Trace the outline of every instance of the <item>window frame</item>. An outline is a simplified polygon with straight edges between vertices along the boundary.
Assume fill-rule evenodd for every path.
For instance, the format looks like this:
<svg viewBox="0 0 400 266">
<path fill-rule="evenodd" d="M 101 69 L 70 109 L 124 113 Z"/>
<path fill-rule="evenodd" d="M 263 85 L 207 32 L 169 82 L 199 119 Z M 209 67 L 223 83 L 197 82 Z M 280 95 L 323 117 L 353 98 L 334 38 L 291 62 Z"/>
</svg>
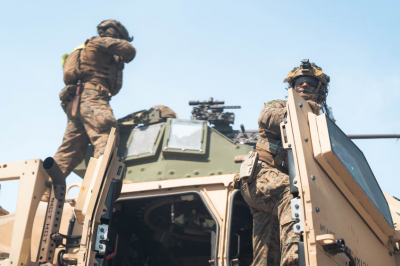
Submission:
<svg viewBox="0 0 400 266">
<path fill-rule="evenodd" d="M 152 152 L 148 152 L 146 153 L 128 156 L 129 147 L 131 143 L 135 130 L 146 126 L 147 127 L 157 125 L 158 123 L 157 124 L 145 125 L 141 125 L 143 126 L 133 128 L 128 139 L 126 146 L 126 154 L 125 152 L 126 161 L 134 160 L 144 158 L 151 158 L 156 156 L 158 148 L 159 148 L 163 134 L 164 134 L 166 126 L 166 123 L 161 123 L 161 127 L 155 139 L 154 143 L 154 147 Z"/>
<path fill-rule="evenodd" d="M 372 220 L 373 220 L 387 237 L 393 235 L 393 220 L 391 216 L 392 224 L 389 223 L 378 208 L 364 191 L 363 189 L 352 175 L 342 163 L 333 151 L 331 141 L 329 129 L 326 115 L 324 114 L 316 116 L 316 128 L 310 127 L 312 144 L 313 146 L 314 157 L 323 169 L 328 173 L 333 170 L 342 181 L 348 190 L 353 194 L 363 207 Z M 371 171 L 377 185 L 382 194 L 382 196 L 388 206 L 387 201 L 369 165 L 367 160 L 361 150 L 360 150 L 368 166 Z M 336 127 L 346 136 L 346 135 L 337 125 Z M 340 186 L 338 188 L 346 195 L 345 190 L 344 192 Z M 315 119 L 311 119 L 309 114 L 309 123 Z M 359 150 L 356 144 L 353 145 Z M 389 212 L 391 215 L 389 206 L 388 205 Z"/>
<path fill-rule="evenodd" d="M 162 152 L 165 154 L 186 154 L 201 155 L 205 155 L 207 151 L 208 132 L 208 128 L 207 121 L 192 120 L 184 119 L 170 119 L 172 118 L 168 119 L 166 123 L 165 136 L 163 140 L 162 147 Z M 184 121 L 189 122 L 197 121 L 197 123 L 203 123 L 202 133 L 201 140 L 201 149 L 199 150 L 190 150 L 182 149 L 170 148 L 169 149 L 168 144 L 170 137 L 172 126 L 172 120 Z"/>
</svg>

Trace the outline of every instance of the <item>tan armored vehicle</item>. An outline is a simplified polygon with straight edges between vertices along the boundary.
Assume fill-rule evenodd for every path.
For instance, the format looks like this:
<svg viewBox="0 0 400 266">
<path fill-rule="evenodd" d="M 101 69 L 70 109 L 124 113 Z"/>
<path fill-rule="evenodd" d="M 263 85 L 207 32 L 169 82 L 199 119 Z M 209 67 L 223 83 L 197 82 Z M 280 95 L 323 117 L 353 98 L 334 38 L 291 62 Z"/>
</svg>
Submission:
<svg viewBox="0 0 400 266">
<path fill-rule="evenodd" d="M 252 261 L 252 216 L 238 189 L 235 189 L 235 177 L 240 171 L 240 164 L 234 164 L 233 157 L 251 151 L 253 147 L 240 143 L 255 136 L 242 130 L 242 138 L 231 139 L 228 124 L 219 124 L 221 131 L 210 127 L 204 121 L 176 119 L 159 119 L 157 111 L 146 115 L 147 123 L 122 132 L 119 151 L 114 146 L 114 132 L 110 135 L 105 154 L 97 160 L 92 158 L 83 162 L 75 171 L 85 177 L 82 184 L 73 184 L 81 188 L 77 198 L 64 197 L 68 189 L 57 175 L 57 170 L 51 159 L 2 164 L 0 181 L 21 178 L 17 210 L 15 216 L 7 215 L 0 217 L 0 253 L 3 253 L 0 266 L 28 265 L 45 263 L 71 265 L 205 265 L 250 265 Z M 323 114 L 318 116 L 311 113 L 308 104 L 294 90 L 289 90 L 288 103 L 288 117 L 281 125 L 282 140 L 288 152 L 291 192 L 295 197 L 292 201 L 292 216 L 297 222 L 294 226 L 295 232 L 302 236 L 299 245 L 300 265 L 381 265 L 400 266 L 399 240 L 400 202 L 381 191 L 363 154 L 333 122 Z M 53 193 L 49 203 L 39 203 L 49 177 L 53 179 Z M 122 176 L 125 181 L 121 190 Z"/>
</svg>

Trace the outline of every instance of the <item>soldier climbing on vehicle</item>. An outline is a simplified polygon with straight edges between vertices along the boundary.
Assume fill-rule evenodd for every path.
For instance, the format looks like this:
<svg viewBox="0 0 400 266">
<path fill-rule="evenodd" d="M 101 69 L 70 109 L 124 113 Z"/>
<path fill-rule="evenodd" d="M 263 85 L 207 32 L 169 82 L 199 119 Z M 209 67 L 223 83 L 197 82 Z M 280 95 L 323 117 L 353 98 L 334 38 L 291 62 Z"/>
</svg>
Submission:
<svg viewBox="0 0 400 266">
<path fill-rule="evenodd" d="M 251 209 L 253 217 L 253 252 L 254 256 L 253 265 L 298 265 L 298 250 L 297 243 L 300 237 L 293 232 L 294 221 L 292 221 L 290 200 L 294 197 L 290 193 L 287 152 L 282 147 L 280 124 L 287 115 L 286 101 L 280 100 L 266 102 L 258 120 L 260 137 L 256 145 L 256 153 L 252 152 L 243 163 L 247 164 L 252 160 L 258 165 L 253 174 L 241 173 L 240 185 L 243 197 Z M 326 104 L 326 99 L 330 78 L 318 66 L 306 60 L 302 60 L 302 64 L 291 71 L 284 80 L 306 100 L 315 114 L 319 114 L 320 110 L 329 111 Z"/>
<path fill-rule="evenodd" d="M 73 50 L 72 54 L 63 56 L 64 80 L 66 86 L 60 93 L 61 105 L 67 115 L 68 121 L 62 144 L 54 156 L 55 160 L 66 177 L 83 160 L 89 143 L 94 146 L 94 157 L 98 158 L 104 151 L 109 133 L 112 127 L 117 128 L 117 136 L 116 147 L 119 141 L 118 125 L 108 101 L 120 91 L 122 84 L 122 72 L 125 63 L 131 62 L 136 54 L 136 50 L 130 43 L 133 39 L 123 25 L 118 20 L 104 20 L 97 27 L 99 36 L 88 39 L 85 43 Z"/>
</svg>

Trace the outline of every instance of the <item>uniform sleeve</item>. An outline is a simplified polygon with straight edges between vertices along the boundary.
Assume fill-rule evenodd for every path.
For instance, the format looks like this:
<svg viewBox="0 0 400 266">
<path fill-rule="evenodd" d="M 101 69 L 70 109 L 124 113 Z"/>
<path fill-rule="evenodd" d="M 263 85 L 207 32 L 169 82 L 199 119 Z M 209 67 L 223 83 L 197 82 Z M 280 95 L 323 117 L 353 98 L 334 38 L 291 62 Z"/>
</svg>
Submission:
<svg viewBox="0 0 400 266">
<path fill-rule="evenodd" d="M 265 104 L 261 112 L 260 116 L 258 120 L 259 128 L 261 128 L 268 132 L 272 133 L 276 135 L 280 135 L 280 124 L 282 121 L 287 115 L 286 102 L 281 100 L 276 100 L 265 103 Z"/>
<path fill-rule="evenodd" d="M 123 62 L 127 63 L 131 62 L 134 58 L 136 54 L 136 50 L 131 43 L 125 40 L 121 39 L 114 38 L 108 37 L 103 37 L 99 38 L 95 38 L 98 40 L 94 40 L 93 44 L 98 48 L 108 53 L 122 57 L 123 61 Z"/>
</svg>

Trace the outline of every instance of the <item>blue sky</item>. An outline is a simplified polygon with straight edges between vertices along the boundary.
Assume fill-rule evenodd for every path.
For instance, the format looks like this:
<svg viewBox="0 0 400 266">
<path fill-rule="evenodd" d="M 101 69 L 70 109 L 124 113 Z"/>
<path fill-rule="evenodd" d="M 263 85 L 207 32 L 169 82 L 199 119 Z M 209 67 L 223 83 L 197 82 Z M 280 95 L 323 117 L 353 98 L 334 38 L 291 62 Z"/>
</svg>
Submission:
<svg viewBox="0 0 400 266">
<path fill-rule="evenodd" d="M 66 125 L 66 117 L 59 104 L 58 94 L 63 87 L 61 56 L 96 34 L 96 26 L 104 19 L 119 19 L 135 38 L 132 43 L 137 49 L 137 57 L 124 69 L 124 84 L 121 91 L 110 103 L 117 118 L 159 104 L 170 106 L 182 118 L 190 118 L 189 100 L 204 100 L 210 97 L 224 101 L 228 105 L 242 105 L 242 110 L 235 110 L 236 118 L 235 129 L 242 123 L 249 129 L 256 129 L 258 116 L 264 102 L 274 99 L 284 99 L 287 92 L 282 81 L 288 72 L 306 58 L 320 66 L 331 78 L 328 100 L 338 124 L 346 134 L 400 133 L 400 33 L 400 1 L 265 1 L 240 0 L 223 1 L 166 1 L 143 0 L 139 1 L 47 1 L 14 1 L 2 2 L 0 12 L 2 40 L 0 44 L 1 57 L 0 66 L 2 100 L 0 106 L 0 163 L 53 156 L 60 144 Z M 355 140 L 367 158 L 382 189 L 400 198 L 398 187 L 400 175 L 400 142 L 385 140 Z M 1 184 L 0 205 L 11 212 L 15 209 L 17 189 L 16 181 Z M 67 182 L 80 181 L 78 177 L 71 175 Z"/>
</svg>

